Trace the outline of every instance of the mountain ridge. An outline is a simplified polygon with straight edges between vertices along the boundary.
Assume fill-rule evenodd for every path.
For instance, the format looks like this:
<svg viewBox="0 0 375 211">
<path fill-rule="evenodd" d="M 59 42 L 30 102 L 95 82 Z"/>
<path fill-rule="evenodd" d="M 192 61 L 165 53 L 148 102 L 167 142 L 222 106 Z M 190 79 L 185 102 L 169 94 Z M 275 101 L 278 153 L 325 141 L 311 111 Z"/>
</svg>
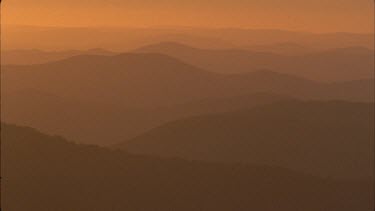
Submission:
<svg viewBox="0 0 375 211">
<path fill-rule="evenodd" d="M 368 188 L 369 183 L 365 181 L 338 181 L 318 178 L 281 168 L 255 165 L 227 164 L 196 162 L 192 162 L 176 159 L 162 159 L 153 157 L 132 155 L 127 153 L 91 146 L 74 144 L 60 137 L 43 135 L 34 129 L 9 125 L 2 125 L 3 163 L 3 181 L 2 185 L 5 196 L 3 202 L 3 208 L 7 210 L 20 211 L 75 210 L 79 211 L 100 210 L 137 210 L 141 211 L 152 210 L 180 210 L 184 211 L 200 209 L 205 210 L 258 210 L 291 209 L 298 208 L 308 211 L 322 210 L 331 208 L 344 211 L 357 210 L 361 211 L 368 210 L 371 206 L 368 202 L 373 199 L 372 194 Z"/>
<path fill-rule="evenodd" d="M 193 160 L 202 160 L 226 162 L 253 162 L 281 166 L 299 170 L 321 176 L 355 178 L 359 177 L 370 178 L 372 174 L 371 169 L 371 141 L 374 137 L 373 129 L 374 123 L 371 119 L 373 115 L 373 103 L 351 103 L 340 101 L 318 102 L 305 102 L 298 100 L 271 103 L 259 106 L 246 110 L 197 116 L 170 122 L 149 131 L 133 139 L 124 142 L 118 147 L 133 153 L 147 154 L 162 156 L 175 156 Z M 298 157 L 298 161 L 293 159 Z"/>
<path fill-rule="evenodd" d="M 169 108 L 172 114 L 168 116 L 168 111 L 162 110 L 167 117 L 177 117 L 182 115 L 178 105 L 195 103 L 207 99 L 227 99 L 260 93 L 271 93 L 278 96 L 285 96 L 292 98 L 311 100 L 327 100 L 332 99 L 352 101 L 372 102 L 374 97 L 372 88 L 374 80 L 355 81 L 335 83 L 324 83 L 313 81 L 296 76 L 270 71 L 257 71 L 253 73 L 226 75 L 209 72 L 164 55 L 144 54 L 123 54 L 119 56 L 83 56 L 42 65 L 12 66 L 3 66 L 2 73 L 3 80 L 2 87 L 2 96 L 5 100 L 3 117 L 7 121 L 23 125 L 29 125 L 48 132 L 67 135 L 69 139 L 74 139 L 88 141 L 101 141 L 105 140 L 120 141 L 135 135 L 147 128 L 156 126 L 151 117 L 156 115 L 158 120 L 173 120 L 167 118 L 163 118 L 156 112 L 149 112 L 161 108 Z M 129 119 L 123 128 L 119 124 L 112 129 L 104 124 L 108 122 L 118 122 L 126 115 L 134 122 L 142 118 L 142 124 L 133 127 Z M 194 114 L 198 111 L 210 111 L 205 104 L 206 109 L 199 109 L 195 106 L 186 107 L 186 113 Z M 100 131 L 101 126 L 114 133 L 108 138 Z M 96 131 L 96 135 L 89 132 L 77 131 L 78 127 L 84 128 L 88 131 Z M 123 130 L 130 135 L 126 137 L 119 132 Z M 146 112 L 150 117 L 143 115 L 135 110 Z M 145 122 L 153 122 L 146 127 L 142 127 Z M 225 107 L 219 108 L 215 106 L 216 111 L 222 111 Z M 239 103 L 239 105 L 252 105 L 248 100 L 248 104 Z M 59 99 L 58 107 L 54 99 Z M 233 108 L 233 104 L 229 104 L 227 108 Z M 65 127 L 58 123 L 66 122 Z M 44 97 L 36 100 L 32 98 Z"/>
<path fill-rule="evenodd" d="M 203 69 L 226 74 L 251 72 L 260 69 L 270 69 L 285 73 L 297 75 L 301 77 L 327 82 L 351 80 L 363 78 L 373 78 L 373 65 L 374 51 L 363 47 L 351 47 L 323 50 L 293 55 L 284 55 L 270 52 L 254 51 L 250 49 L 212 49 L 196 48 L 186 45 L 178 43 L 167 42 L 145 46 L 135 50 L 135 52 L 147 52 L 162 53 L 176 58 L 180 60 L 194 65 Z"/>
</svg>

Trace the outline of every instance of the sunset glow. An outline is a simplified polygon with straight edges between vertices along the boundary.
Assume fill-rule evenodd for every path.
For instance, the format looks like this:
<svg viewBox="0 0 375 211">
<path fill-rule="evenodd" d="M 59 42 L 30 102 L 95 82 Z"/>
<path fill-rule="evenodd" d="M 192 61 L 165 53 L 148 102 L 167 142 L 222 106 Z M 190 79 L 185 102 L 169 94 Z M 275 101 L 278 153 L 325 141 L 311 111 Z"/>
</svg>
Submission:
<svg viewBox="0 0 375 211">
<path fill-rule="evenodd" d="M 126 0 L 122 1 L 116 0 L 100 1 L 96 0 L 90 1 L 74 1 L 38 0 L 34 1 L 27 0 L 5 1 L 5 24 L 12 24 L 52 26 L 117 26 L 140 27 L 179 26 L 208 27 L 219 27 L 262 28 L 271 28 L 320 32 L 334 32 L 338 31 L 353 32 L 373 32 L 373 13 L 372 0 L 328 0 L 324 1 L 270 0 L 257 1 L 253 0 L 242 0 L 228 1 L 220 0 L 212 1 L 208 0 L 200 1 L 176 0 L 172 2 L 164 0 L 155 1 L 139 0 Z"/>
</svg>

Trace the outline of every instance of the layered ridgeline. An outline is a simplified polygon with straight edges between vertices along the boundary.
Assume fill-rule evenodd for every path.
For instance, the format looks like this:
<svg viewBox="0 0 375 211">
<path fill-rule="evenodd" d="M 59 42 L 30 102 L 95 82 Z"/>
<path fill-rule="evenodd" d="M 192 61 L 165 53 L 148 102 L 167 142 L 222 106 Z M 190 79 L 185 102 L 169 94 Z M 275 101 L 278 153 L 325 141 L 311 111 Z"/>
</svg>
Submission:
<svg viewBox="0 0 375 211">
<path fill-rule="evenodd" d="M 114 55 L 115 53 L 103 49 L 99 49 L 79 50 L 55 51 L 49 51 L 33 49 L 29 50 L 4 50 L 2 53 L 2 64 L 9 65 L 13 64 L 14 65 L 22 65 L 39 64 L 56 61 L 68 58 L 73 56 L 84 55 Z"/>
<path fill-rule="evenodd" d="M 284 73 L 298 75 L 309 79 L 326 81 L 353 80 L 369 78 L 373 78 L 374 60 L 374 51 L 370 49 L 362 47 L 351 47 L 330 49 L 322 50 L 301 46 L 295 43 L 284 43 L 237 48 L 215 49 L 196 48 L 178 43 L 167 42 L 157 44 L 144 46 L 133 51 L 140 53 L 157 53 L 164 54 L 209 71 L 228 74 L 253 72 L 254 70 L 269 69 Z M 91 49 L 86 51 L 73 50 L 69 51 L 16 50 L 12 50 L 4 51 L 2 57 L 3 64 L 25 65 L 43 63 L 56 61 L 79 55 L 115 55 L 115 53 L 101 49 Z"/>
<path fill-rule="evenodd" d="M 290 97 L 265 93 L 260 93 L 237 96 L 229 98 L 206 99 L 178 105 L 149 109 L 129 109 L 123 108 L 114 104 L 90 104 L 74 100 L 69 101 L 52 95 L 28 91 L 26 92 L 20 92 L 4 97 L 7 101 L 4 107 L 3 119 L 23 125 L 31 125 L 44 131 L 55 134 L 63 134 L 74 140 L 89 143 L 103 145 L 109 145 L 116 144 L 137 136 L 151 129 L 171 121 L 192 116 L 221 112 L 235 111 L 241 109 L 247 109 L 252 107 L 290 99 Z"/>
<path fill-rule="evenodd" d="M 264 69 L 269 69 L 278 71 L 284 73 L 291 74 L 315 80 L 331 81 L 346 80 L 354 80 L 370 78 L 374 78 L 374 51 L 366 48 L 356 47 L 333 49 L 322 51 L 302 52 L 295 55 L 285 55 L 275 54 L 273 47 L 264 47 L 263 51 L 256 51 L 236 49 L 204 49 L 194 48 L 177 43 L 161 43 L 159 44 L 146 46 L 136 50 L 136 52 L 151 53 L 159 53 L 171 56 L 180 60 L 204 69 L 214 72 L 230 74 L 251 72 L 255 70 Z M 254 48 L 258 50 L 263 50 L 261 49 Z"/>
<path fill-rule="evenodd" d="M 191 162 L 174 159 L 162 159 L 150 157 L 131 155 L 123 152 L 110 150 L 92 146 L 78 145 L 67 142 L 61 138 L 44 135 L 30 128 L 2 125 L 3 165 L 2 186 L 4 210 L 21 211 L 27 210 L 32 211 L 67 210 L 78 211 L 107 210 L 137 210 L 141 211 L 158 210 L 179 210 L 183 211 L 200 210 L 263 210 L 267 211 L 276 210 L 297 210 L 314 211 L 318 210 L 363 211 L 370 210 L 373 198 L 370 183 L 358 181 L 336 181 L 314 177 L 280 168 L 267 166 L 214 164 L 198 162 Z"/>
<path fill-rule="evenodd" d="M 242 98 L 248 98 L 246 102 L 251 102 L 252 95 L 259 93 L 274 93 L 266 95 L 275 96 L 288 96 L 285 98 L 295 98 L 327 100 L 334 99 L 357 101 L 373 101 L 374 96 L 372 87 L 374 83 L 374 79 L 343 82 L 323 83 L 269 71 L 256 71 L 251 73 L 237 74 L 232 75 L 209 72 L 164 55 L 156 54 L 122 54 L 114 56 L 93 55 L 89 56 L 78 56 L 60 61 L 45 64 L 21 66 L 4 66 L 2 72 L 3 81 L 2 86 L 2 96 L 4 100 L 4 107 L 3 117 L 6 121 L 24 125 L 29 125 L 50 133 L 66 135 L 70 139 L 79 140 L 86 143 L 109 144 L 125 140 L 163 123 L 183 117 L 187 114 L 196 115 L 211 110 L 206 108 L 197 109 L 202 101 L 211 102 L 215 111 L 216 101 L 230 101 L 236 106 L 226 109 L 218 109 L 218 111 L 228 111 L 246 106 L 246 103 L 242 103 Z M 255 99 L 252 105 L 257 105 L 259 100 Z M 260 99 L 259 104 L 265 104 Z"/>
<path fill-rule="evenodd" d="M 123 54 L 114 56 L 100 56 L 96 55 L 78 56 L 61 61 L 38 65 L 20 66 L 5 66 L 3 72 L 5 92 L 31 90 L 47 93 L 61 97 L 77 98 L 82 101 L 115 103 L 127 107 L 151 107 L 178 104 L 206 98 L 228 97 L 259 92 L 269 92 L 309 99 L 335 99 L 368 101 L 373 99 L 371 88 L 374 79 L 362 80 L 363 83 L 349 89 L 345 89 L 347 82 L 333 83 L 322 83 L 271 71 L 255 71 L 250 73 L 226 75 L 209 72 L 165 55 L 157 54 Z"/>
<path fill-rule="evenodd" d="M 117 147 L 136 153 L 172 157 L 179 157 L 191 160 L 250 163 L 281 166 L 324 177 L 368 179 L 372 178 L 373 172 L 374 109 L 374 103 L 352 103 L 335 101 L 329 102 L 314 102 L 288 101 L 256 107 L 252 109 L 188 118 L 171 122 L 156 128 L 134 139 L 125 142 Z"/>
</svg>

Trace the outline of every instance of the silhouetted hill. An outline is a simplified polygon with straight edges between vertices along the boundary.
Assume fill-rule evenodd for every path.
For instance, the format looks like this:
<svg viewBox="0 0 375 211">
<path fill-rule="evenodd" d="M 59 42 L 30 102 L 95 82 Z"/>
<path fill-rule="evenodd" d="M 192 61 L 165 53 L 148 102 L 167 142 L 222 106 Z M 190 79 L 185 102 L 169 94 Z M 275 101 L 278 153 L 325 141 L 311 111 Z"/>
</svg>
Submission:
<svg viewBox="0 0 375 211">
<path fill-rule="evenodd" d="M 150 106 L 179 104 L 206 98 L 228 97 L 258 92 L 271 92 L 295 97 L 312 98 L 334 98 L 339 93 L 334 93 L 324 84 L 270 71 L 256 71 L 251 73 L 232 75 L 223 75 L 208 72 L 167 56 L 159 54 L 122 54 L 114 56 L 78 56 L 56 62 L 38 65 L 22 66 L 5 66 L 3 70 L 4 86 L 5 91 L 10 90 L 37 90 L 60 96 L 73 97 L 85 101 L 91 101 L 110 102 L 116 99 L 116 103 L 131 106 Z M 344 96 L 343 99 L 358 100 L 368 100 L 374 97 L 370 94 L 367 98 L 359 98 L 355 95 Z"/>
<path fill-rule="evenodd" d="M 283 42 L 285 43 L 280 43 L 261 45 L 253 45 L 245 48 L 251 51 L 264 52 L 269 52 L 281 55 L 285 55 L 294 56 L 306 54 L 315 52 L 320 50 L 312 47 L 309 48 L 299 44 L 291 42 Z"/>
<path fill-rule="evenodd" d="M 116 53 L 101 49 L 97 48 L 95 49 L 91 49 L 84 51 L 77 50 L 63 51 L 46 51 L 34 49 L 30 50 L 10 50 L 2 52 L 2 63 L 8 65 L 22 65 L 39 64 L 56 61 L 74 56 L 91 54 L 92 55 L 113 55 Z"/>
<path fill-rule="evenodd" d="M 204 97 L 208 94 L 199 92 L 200 88 L 218 77 L 215 74 L 209 73 L 166 56 L 155 54 L 123 54 L 114 56 L 104 56 L 86 55 L 78 56 L 56 62 L 46 64 L 26 66 L 8 66 L 4 67 L 4 82 L 5 90 L 37 90 L 50 93 L 62 97 L 73 97 L 82 101 L 97 102 L 107 102 L 112 103 L 114 100 L 118 104 L 130 106 L 146 106 L 152 103 L 152 106 L 183 102 L 200 97 Z M 193 84 L 193 82 L 202 83 L 195 86 L 179 86 L 185 84 Z M 206 92 L 213 92 L 212 88 Z"/>
<path fill-rule="evenodd" d="M 83 141 L 85 143 L 93 143 L 103 145 L 109 145 L 121 142 L 128 139 L 133 138 L 153 128 L 173 120 L 210 113 L 234 111 L 241 109 L 251 108 L 255 106 L 290 99 L 289 97 L 276 95 L 272 94 L 262 93 L 226 98 L 209 98 L 184 104 L 165 107 L 161 107 L 146 109 L 127 109 L 113 103 L 105 102 L 87 105 L 88 103 L 83 102 L 78 99 L 66 99 L 51 95 L 47 93 L 40 93 L 34 90 L 25 90 L 20 92 L 10 93 L 2 97 L 6 99 L 3 107 L 3 120 L 23 125 L 30 125 L 45 132 L 56 134 L 63 134 L 73 140 Z"/>
<path fill-rule="evenodd" d="M 346 48 L 334 49 L 295 57 L 289 61 L 286 61 L 282 69 L 289 73 L 307 77 L 314 79 L 329 80 L 329 81 L 350 80 L 357 80 L 375 77 L 373 70 L 374 70 L 374 51 L 366 48 L 358 47 L 350 47 Z M 301 75 L 297 73 L 302 72 Z M 289 68 L 291 72 L 288 72 Z"/>
<path fill-rule="evenodd" d="M 370 184 L 366 182 L 357 182 L 325 180 L 316 178 L 280 168 L 261 166 L 214 164 L 186 161 L 174 159 L 160 159 L 151 157 L 137 156 L 92 146 L 78 145 L 67 142 L 62 138 L 44 135 L 30 128 L 2 125 L 3 163 L 2 187 L 3 194 L 3 209 L 15 211 L 40 211 L 63 210 L 81 211 L 104 210 L 133 210 L 146 211 L 153 210 L 157 211 L 172 210 L 188 211 L 195 210 L 262 210 L 266 211 L 277 210 L 296 210 L 313 211 L 320 210 L 365 211 L 370 210 L 372 198 Z"/>
<path fill-rule="evenodd" d="M 170 42 L 156 44 L 145 46 L 135 50 L 135 52 L 148 53 L 158 53 L 167 55 L 196 66 L 213 72 L 224 73 L 245 73 L 261 69 L 266 69 L 266 65 L 271 62 L 279 63 L 287 57 L 276 54 L 267 52 L 258 52 L 240 49 L 203 49 L 191 47 L 183 44 Z"/>
<path fill-rule="evenodd" d="M 259 52 L 247 50 L 233 49 L 222 50 L 204 49 L 193 48 L 188 46 L 177 43 L 161 43 L 159 44 L 146 46 L 136 50 L 136 52 L 151 53 L 161 53 L 171 56 L 198 67 L 215 72 L 224 73 L 239 73 L 250 72 L 261 69 L 270 69 L 289 74 L 293 74 L 315 80 L 333 81 L 344 80 L 354 80 L 374 77 L 373 68 L 374 70 L 374 51 L 364 48 L 343 48 L 311 53 L 298 54 L 294 56 L 290 56 L 280 55 L 268 52 Z"/>
<path fill-rule="evenodd" d="M 244 108 L 246 104 L 240 102 L 241 96 L 250 96 L 257 93 L 272 93 L 276 96 L 287 96 L 291 98 L 316 99 L 337 99 L 359 101 L 373 101 L 373 80 L 330 84 L 316 82 L 293 76 L 269 71 L 257 71 L 245 74 L 225 75 L 209 72 L 184 63 L 170 57 L 158 54 L 123 54 L 115 56 L 83 55 L 45 64 L 22 66 L 4 66 L 2 72 L 2 79 L 3 119 L 9 122 L 36 127 L 44 132 L 66 135 L 69 139 L 102 144 L 112 141 L 121 141 L 135 136 L 166 121 L 170 121 L 191 114 L 204 114 L 204 112 L 196 112 L 194 106 L 189 106 L 184 110 L 177 108 L 178 112 L 174 114 L 173 107 L 182 105 L 199 103 L 203 100 L 214 101 L 218 99 L 225 99 L 238 98 L 232 105 L 238 103 L 238 108 Z M 204 111 L 215 110 L 206 106 Z M 216 111 L 228 111 L 222 109 Z"/>
<path fill-rule="evenodd" d="M 247 162 L 281 166 L 304 171 L 315 175 L 348 178 L 369 178 L 372 174 L 372 167 L 374 131 L 374 104 L 349 103 L 345 102 L 308 102 L 290 101 L 261 106 L 253 109 L 184 119 L 169 123 L 154 129 L 134 139 L 123 143 L 122 148 L 134 153 L 149 154 L 163 156 L 173 156 L 196 160 L 201 160 L 231 162 Z"/>
<path fill-rule="evenodd" d="M 322 49 L 338 48 L 343 47 L 358 46 L 370 48 L 373 48 L 373 39 L 371 38 L 374 34 L 342 33 L 341 32 L 335 33 L 313 33 L 297 31 L 293 31 L 273 29 L 266 29 L 262 30 L 252 29 L 226 28 L 221 29 L 216 29 L 206 30 L 205 33 L 210 34 L 214 37 L 221 38 L 229 38 L 238 46 L 265 45 L 275 43 L 286 43 L 291 42 L 308 47 L 312 47 Z"/>
</svg>

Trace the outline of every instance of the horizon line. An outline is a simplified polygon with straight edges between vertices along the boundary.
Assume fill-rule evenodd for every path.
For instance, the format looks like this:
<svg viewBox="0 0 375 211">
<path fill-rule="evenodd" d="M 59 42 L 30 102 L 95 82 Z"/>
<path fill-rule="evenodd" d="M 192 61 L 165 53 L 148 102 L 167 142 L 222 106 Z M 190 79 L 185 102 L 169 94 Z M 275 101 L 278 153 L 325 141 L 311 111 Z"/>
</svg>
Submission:
<svg viewBox="0 0 375 211">
<path fill-rule="evenodd" d="M 292 32 L 299 33 L 318 34 L 347 34 L 370 35 L 374 35 L 375 31 L 360 32 L 358 31 L 309 31 L 306 30 L 274 28 L 241 27 L 225 26 L 198 26 L 176 25 L 177 26 L 171 25 L 165 25 L 143 26 L 137 26 L 115 25 L 44 25 L 22 24 L 9 24 L 5 23 L 2 27 L 24 27 L 47 28 L 61 28 L 61 29 L 65 28 L 80 29 L 78 28 L 85 29 L 96 29 L 94 28 L 101 29 L 105 28 L 122 29 L 146 29 L 169 30 L 242 30 L 265 31 L 269 31 Z"/>
</svg>

